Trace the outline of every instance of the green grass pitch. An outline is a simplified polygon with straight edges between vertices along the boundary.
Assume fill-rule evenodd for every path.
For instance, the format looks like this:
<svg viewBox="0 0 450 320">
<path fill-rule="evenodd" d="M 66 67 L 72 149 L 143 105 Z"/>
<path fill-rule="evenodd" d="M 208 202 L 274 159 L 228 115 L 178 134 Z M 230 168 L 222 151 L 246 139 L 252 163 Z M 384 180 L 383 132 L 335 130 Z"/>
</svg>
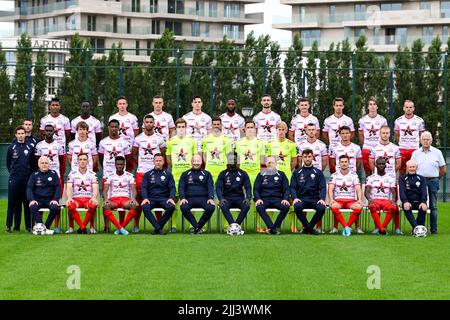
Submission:
<svg viewBox="0 0 450 320">
<path fill-rule="evenodd" d="M 142 233 L 125 237 L 111 234 L 79 235 L 31 236 L 23 231 L 10 234 L 5 233 L 6 201 L 2 198 L 0 205 L 2 214 L 0 238 L 0 299 L 276 299 L 450 299 L 450 204 L 439 204 L 439 235 L 422 238 L 411 238 L 409 225 L 403 225 L 404 236 L 391 235 L 384 237 L 368 234 L 359 236 L 343 237 L 339 235 L 316 236 L 292 234 L 287 231 L 279 236 L 272 236 L 250 233 L 240 237 L 232 237 L 215 233 L 196 236 L 180 233 L 163 236 L 154 236 Z M 67 289 L 67 268 L 73 265 L 80 267 L 80 289 Z M 371 290 L 366 286 L 371 273 L 366 272 L 370 265 L 379 266 L 381 274 L 381 288 Z"/>
</svg>

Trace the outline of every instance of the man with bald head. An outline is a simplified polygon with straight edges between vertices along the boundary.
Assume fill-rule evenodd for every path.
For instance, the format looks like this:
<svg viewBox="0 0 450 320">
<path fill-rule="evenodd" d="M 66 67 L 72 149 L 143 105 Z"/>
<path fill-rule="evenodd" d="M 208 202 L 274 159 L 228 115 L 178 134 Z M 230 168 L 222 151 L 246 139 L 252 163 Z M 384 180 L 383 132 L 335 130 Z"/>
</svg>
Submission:
<svg viewBox="0 0 450 320">
<path fill-rule="evenodd" d="M 50 209 L 49 215 L 44 225 L 49 229 L 59 210 L 58 203 L 61 196 L 61 188 L 58 174 L 53 170 L 49 170 L 50 161 L 46 156 L 41 156 L 38 161 L 39 170 L 33 173 L 28 180 L 27 189 L 27 198 L 29 202 L 30 211 L 34 220 L 38 223 L 42 223 L 42 218 L 39 213 L 39 209 L 46 208 Z"/>
<path fill-rule="evenodd" d="M 406 164 L 407 174 L 399 178 L 399 193 L 405 215 L 413 229 L 418 225 L 425 225 L 425 217 L 427 209 L 427 186 L 425 178 L 417 173 L 418 164 L 413 160 L 409 160 Z M 416 221 L 411 210 L 418 210 L 418 216 Z"/>
<path fill-rule="evenodd" d="M 189 221 L 194 228 L 193 234 L 202 234 L 202 227 L 208 222 L 215 210 L 214 195 L 214 185 L 211 173 L 201 168 L 202 162 L 202 157 L 196 153 L 191 159 L 192 168 L 182 173 L 180 179 L 178 188 L 180 200 L 180 208 L 184 217 Z M 201 208 L 205 210 L 198 222 L 190 210 L 193 208 Z"/>
</svg>

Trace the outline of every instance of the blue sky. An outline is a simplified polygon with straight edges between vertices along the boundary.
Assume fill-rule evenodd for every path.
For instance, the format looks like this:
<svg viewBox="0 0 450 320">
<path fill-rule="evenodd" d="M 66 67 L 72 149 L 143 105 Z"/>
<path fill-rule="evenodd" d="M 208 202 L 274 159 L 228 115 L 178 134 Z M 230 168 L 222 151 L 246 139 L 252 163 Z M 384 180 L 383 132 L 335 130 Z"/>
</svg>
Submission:
<svg viewBox="0 0 450 320">
<path fill-rule="evenodd" d="M 271 25 L 275 21 L 285 20 L 291 16 L 291 7 L 289 6 L 279 4 L 279 0 L 266 0 L 265 3 L 247 5 L 246 9 L 246 13 L 265 12 L 264 24 L 246 26 L 245 29 L 246 33 L 247 33 L 253 30 L 256 35 L 265 34 L 271 34 L 272 39 L 276 39 L 279 41 L 282 48 L 287 48 L 291 42 L 291 33 L 287 31 L 272 29 Z M 4 23 L 0 22 L 0 37 L 13 36 L 13 23 Z M 8 1 L 0 0 L 0 11 L 11 10 L 14 8 L 14 1 Z"/>
</svg>

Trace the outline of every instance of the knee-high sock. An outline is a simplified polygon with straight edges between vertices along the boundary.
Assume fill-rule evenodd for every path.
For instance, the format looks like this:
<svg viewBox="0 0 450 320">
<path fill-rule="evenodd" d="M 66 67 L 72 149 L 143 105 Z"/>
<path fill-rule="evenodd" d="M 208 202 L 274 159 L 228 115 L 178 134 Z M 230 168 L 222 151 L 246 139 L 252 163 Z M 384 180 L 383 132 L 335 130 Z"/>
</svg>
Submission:
<svg viewBox="0 0 450 320">
<path fill-rule="evenodd" d="M 69 216 L 69 220 L 68 218 L 69 222 L 69 227 L 73 229 L 74 227 L 74 219 L 70 214 Z"/>
<path fill-rule="evenodd" d="M 336 216 L 337 215 L 334 215 L 333 218 L 333 224 L 334 228 L 338 229 L 336 228 L 338 228 L 338 224 L 340 221 L 339 222 Z M 342 214 L 341 215 L 342 217 Z"/>
<path fill-rule="evenodd" d="M 136 215 L 134 217 L 134 226 L 139 227 L 140 219 L 142 211 L 142 208 L 139 206 L 136 211 Z"/>
<path fill-rule="evenodd" d="M 393 213 L 389 212 L 385 214 L 387 215 L 386 216 L 384 221 L 382 225 L 384 230 L 385 227 L 386 229 L 386 227 L 395 216 Z M 398 228 L 396 227 L 395 227 L 396 229 Z"/>
<path fill-rule="evenodd" d="M 113 214 L 111 210 L 105 210 L 104 213 L 105 218 L 112 222 L 116 227 L 116 228 L 121 229 L 122 227 Z"/>
<path fill-rule="evenodd" d="M 350 226 L 355 222 L 356 222 L 360 215 L 361 211 L 361 209 L 355 210 L 357 209 L 354 209 L 352 214 L 351 214 L 347 223 L 348 226 Z"/>
<path fill-rule="evenodd" d="M 377 211 L 373 210 L 375 211 L 371 211 L 371 215 L 374 221 L 376 228 L 380 230 L 380 231 L 384 231 L 384 227 L 382 226 L 380 218 L 380 214 Z"/>
<path fill-rule="evenodd" d="M 395 229 L 400 229 L 400 212 L 398 208 L 397 206 L 394 214 L 394 221 Z"/>
<path fill-rule="evenodd" d="M 82 230 L 83 229 L 85 228 L 85 225 L 83 223 L 79 214 L 76 210 L 72 210 L 74 211 L 71 211 L 70 215 L 76 222 Z"/>
<path fill-rule="evenodd" d="M 344 227 L 348 226 L 347 225 L 344 218 L 340 212 L 338 208 L 332 208 L 332 210 L 334 217 L 335 221 L 338 221 Z M 335 228 L 337 228 L 336 226 Z"/>
<path fill-rule="evenodd" d="M 124 229 L 132 219 L 136 216 L 137 212 L 134 210 L 129 210 L 128 214 L 125 219 L 123 223 L 121 224 Z"/>
<path fill-rule="evenodd" d="M 96 209 L 91 208 L 90 207 L 86 213 L 85 219 L 84 219 L 83 223 L 87 228 L 88 223 L 90 223 L 92 229 L 94 227 L 95 217 L 95 215 Z"/>
</svg>

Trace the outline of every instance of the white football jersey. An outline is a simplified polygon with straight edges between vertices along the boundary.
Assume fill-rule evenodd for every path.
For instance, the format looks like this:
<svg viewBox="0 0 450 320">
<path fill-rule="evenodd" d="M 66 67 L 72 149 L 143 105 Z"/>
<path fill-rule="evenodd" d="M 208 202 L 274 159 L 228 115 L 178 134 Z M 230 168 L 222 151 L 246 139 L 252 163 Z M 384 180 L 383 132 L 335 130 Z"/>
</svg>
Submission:
<svg viewBox="0 0 450 320">
<path fill-rule="evenodd" d="M 122 156 L 124 157 L 131 154 L 131 146 L 128 142 L 121 138 L 115 139 L 111 139 L 110 137 L 106 137 L 100 141 L 99 146 L 98 153 L 103 154 L 103 161 L 102 165 L 103 169 L 103 177 L 105 178 L 112 174 L 116 171 L 115 166 L 115 158 L 118 156 Z"/>
<path fill-rule="evenodd" d="M 192 112 L 189 112 L 182 117 L 186 122 L 186 132 L 187 136 L 192 137 L 197 140 L 197 146 L 198 150 L 201 150 L 202 140 L 204 138 L 208 135 L 208 130 L 212 128 L 212 121 L 211 117 L 207 114 L 203 112 L 201 114 L 197 115 Z"/>
<path fill-rule="evenodd" d="M 336 160 L 336 170 L 337 172 L 340 168 L 339 161 L 339 157 L 342 155 L 347 155 L 349 158 L 349 169 L 351 172 L 357 174 L 356 169 L 357 159 L 361 159 L 362 155 L 361 148 L 357 145 L 353 143 L 351 143 L 347 146 L 342 145 L 342 143 L 338 143 L 337 145 L 331 148 L 330 149 L 330 158 L 332 158 Z"/>
<path fill-rule="evenodd" d="M 168 113 L 163 111 L 158 115 L 154 112 L 149 113 L 154 117 L 154 132 L 158 134 L 162 135 L 165 140 L 169 139 L 169 129 L 173 129 L 176 127 L 175 126 L 172 115 Z M 144 116 L 142 127 L 143 128 L 145 127 L 144 122 L 145 118 Z"/>
<path fill-rule="evenodd" d="M 401 154 L 398 146 L 390 142 L 389 144 L 385 145 L 379 143 L 375 146 L 371 148 L 369 158 L 374 159 L 375 161 L 379 158 L 384 158 L 386 161 L 386 167 L 385 171 L 389 174 L 394 176 L 396 175 L 395 164 L 396 159 L 401 159 Z"/>
<path fill-rule="evenodd" d="M 236 113 L 231 117 L 226 113 L 223 113 L 220 117 L 222 121 L 222 131 L 223 135 L 231 139 L 233 142 L 241 139 L 241 137 L 240 133 L 245 127 L 245 120 L 243 117 Z"/>
<path fill-rule="evenodd" d="M 387 125 L 387 119 L 382 116 L 378 114 L 372 118 L 368 114 L 359 119 L 359 131 L 363 131 L 364 136 L 364 140 L 363 149 L 369 149 L 379 143 L 380 139 L 380 128 Z"/>
<path fill-rule="evenodd" d="M 120 175 L 120 176 L 115 172 L 107 177 L 105 183 L 109 185 L 108 198 L 118 197 L 122 197 L 131 198 L 131 185 L 135 183 L 134 175 L 124 170 L 124 174 Z"/>
<path fill-rule="evenodd" d="M 298 145 L 297 143 L 298 153 L 300 157 L 303 150 L 309 149 L 313 151 L 313 161 L 312 163 L 314 167 L 320 170 L 322 170 L 322 157 L 324 156 L 328 156 L 328 153 L 326 145 L 321 140 L 317 139 L 314 143 L 309 143 L 306 139 L 302 144 Z"/>
<path fill-rule="evenodd" d="M 55 140 L 51 143 L 47 143 L 44 139 L 36 145 L 35 152 L 35 156 L 46 156 L 50 161 L 49 169 L 56 171 L 56 172 L 60 178 L 60 165 L 59 156 L 64 155 L 65 153 L 65 148 L 62 146 Z"/>
<path fill-rule="evenodd" d="M 409 119 L 403 115 L 395 120 L 395 128 L 394 130 L 399 132 L 399 149 L 418 149 L 420 140 L 420 133 L 425 131 L 425 126 L 424 121 L 420 116 L 414 115 Z"/>
<path fill-rule="evenodd" d="M 54 140 L 58 142 L 61 146 L 65 148 L 66 144 L 66 134 L 65 136 L 66 131 L 70 131 L 71 129 L 70 120 L 65 116 L 61 114 L 57 117 L 53 117 L 51 114 L 47 114 L 49 115 L 45 116 L 41 119 L 40 126 L 40 130 L 43 131 L 45 130 L 45 125 L 49 124 L 53 126 L 55 130 L 54 136 Z"/>
<path fill-rule="evenodd" d="M 132 144 L 135 136 L 134 135 L 134 130 L 139 128 L 138 126 L 138 122 L 137 118 L 134 114 L 128 113 L 125 115 L 120 115 L 118 112 L 110 117 L 108 121 L 115 119 L 119 121 L 119 133 L 120 137 L 127 141 L 131 146 Z"/>
<path fill-rule="evenodd" d="M 334 146 L 340 143 L 341 139 L 339 133 L 339 129 L 343 126 L 348 126 L 353 133 L 355 131 L 353 121 L 349 116 L 343 115 L 342 116 L 338 118 L 333 114 L 325 119 L 324 121 L 323 132 L 328 133 L 329 140 L 330 142 L 330 146 Z"/>
<path fill-rule="evenodd" d="M 352 199 L 356 200 L 356 191 L 355 187 L 360 184 L 359 179 L 357 175 L 349 171 L 345 176 L 339 171 L 337 171 L 331 175 L 331 179 L 329 183 L 335 186 L 333 191 L 334 199 Z"/>
<path fill-rule="evenodd" d="M 383 177 L 377 174 L 372 175 L 367 178 L 366 185 L 371 187 L 371 192 L 370 192 L 372 199 L 387 200 L 392 200 L 392 195 L 391 188 L 396 188 L 396 178 L 386 173 Z"/>
<path fill-rule="evenodd" d="M 276 138 L 276 125 L 280 123 L 281 119 L 279 115 L 273 111 L 267 114 L 260 111 L 253 119 L 254 123 L 255 121 L 257 132 L 257 138 L 265 142 L 268 142 Z"/>
<path fill-rule="evenodd" d="M 86 119 L 81 118 L 81 116 L 78 116 L 78 117 L 72 120 L 71 123 L 71 133 L 75 134 L 75 139 L 78 139 L 78 135 L 76 131 L 76 127 L 79 122 L 83 121 L 87 123 L 89 127 L 88 134 L 88 139 L 94 143 L 96 145 L 97 141 L 96 140 L 96 134 L 98 133 L 102 133 L 103 131 L 103 127 L 100 121 L 96 118 L 92 116 Z"/>
<path fill-rule="evenodd" d="M 97 149 L 95 143 L 90 140 L 89 139 L 85 141 L 81 141 L 76 138 L 76 139 L 70 142 L 68 146 L 68 154 L 72 156 L 71 167 L 71 171 L 78 171 L 78 155 L 81 153 L 86 153 L 88 156 L 88 170 L 93 170 L 93 161 L 92 156 L 93 156 L 98 154 Z"/>
<path fill-rule="evenodd" d="M 317 118 L 311 114 L 310 113 L 307 117 L 303 117 L 301 114 L 297 114 L 292 118 L 289 131 L 294 132 L 295 142 L 298 146 L 299 145 L 303 143 L 307 140 L 306 129 L 308 124 L 314 124 L 316 128 L 316 130 L 320 130 L 320 126 L 319 122 Z"/>
<path fill-rule="evenodd" d="M 92 198 L 93 192 L 93 186 L 98 185 L 98 181 L 96 175 L 92 170 L 87 170 L 83 175 L 78 169 L 71 171 L 68 177 L 67 183 L 72 183 L 72 198 L 78 198 L 82 197 L 87 198 Z"/>
<path fill-rule="evenodd" d="M 139 148 L 138 164 L 137 173 L 146 173 L 154 168 L 154 155 L 160 153 L 161 153 L 161 148 L 165 148 L 166 146 L 164 139 L 161 135 L 154 133 L 153 135 L 149 136 L 144 133 L 142 133 L 136 137 L 134 142 L 133 147 Z"/>
</svg>

